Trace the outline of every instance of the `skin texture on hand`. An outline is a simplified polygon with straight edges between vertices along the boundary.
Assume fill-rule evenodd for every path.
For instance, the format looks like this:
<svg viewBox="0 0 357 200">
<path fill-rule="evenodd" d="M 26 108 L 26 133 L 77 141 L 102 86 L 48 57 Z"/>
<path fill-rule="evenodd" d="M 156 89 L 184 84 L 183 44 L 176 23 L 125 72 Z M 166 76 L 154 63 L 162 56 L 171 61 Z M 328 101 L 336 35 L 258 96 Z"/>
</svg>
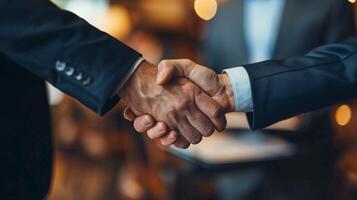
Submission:
<svg viewBox="0 0 357 200">
<path fill-rule="evenodd" d="M 230 80 L 226 74 L 217 75 L 214 71 L 190 61 L 190 60 L 183 59 L 181 60 L 166 60 L 161 62 L 156 80 L 158 84 L 163 85 L 170 83 L 179 77 L 183 77 L 187 78 L 193 82 L 212 97 L 216 101 L 221 105 L 225 113 L 234 110 L 234 98 Z M 176 133 L 170 130 L 170 128 L 164 123 L 160 122 L 155 124 L 154 119 L 149 115 L 143 115 L 136 117 L 129 109 L 124 112 L 125 118 L 131 121 L 134 121 L 134 126 L 137 131 L 144 133 L 146 132 L 151 139 L 160 139 L 162 145 L 167 146 L 173 144 L 175 141 Z M 149 126 L 145 126 L 145 124 L 150 124 Z"/>
<path fill-rule="evenodd" d="M 178 78 L 163 86 L 157 84 L 155 80 L 157 75 L 157 68 L 147 62 L 143 62 L 138 68 L 134 74 L 120 91 L 119 95 L 132 111 L 132 115 L 140 116 L 146 114 L 153 116 L 152 120 L 146 120 L 143 122 L 136 122 L 134 125 L 140 124 L 146 129 L 153 127 L 151 131 L 156 133 L 165 131 L 164 133 L 169 136 L 171 131 L 171 141 L 176 137 L 175 145 L 181 148 L 187 148 L 190 144 L 196 144 L 200 142 L 203 136 L 205 137 L 211 135 L 215 128 L 222 131 L 225 127 L 226 123 L 223 110 L 221 106 L 204 92 L 203 92 L 192 82 L 184 78 Z M 152 127 L 150 122 L 154 119 L 157 122 L 164 122 Z M 145 119 L 149 118 L 144 116 Z"/>
<path fill-rule="evenodd" d="M 186 59 L 180 59 L 176 60 L 165 60 L 161 61 L 158 67 L 159 69 L 156 81 L 159 85 L 164 85 L 173 80 L 174 77 L 184 77 L 195 83 L 199 87 L 220 104 L 224 108 L 226 112 L 230 112 L 234 110 L 234 99 L 232 87 L 229 79 L 226 74 L 217 74 L 212 70 L 206 67 L 197 64 L 190 60 Z"/>
</svg>

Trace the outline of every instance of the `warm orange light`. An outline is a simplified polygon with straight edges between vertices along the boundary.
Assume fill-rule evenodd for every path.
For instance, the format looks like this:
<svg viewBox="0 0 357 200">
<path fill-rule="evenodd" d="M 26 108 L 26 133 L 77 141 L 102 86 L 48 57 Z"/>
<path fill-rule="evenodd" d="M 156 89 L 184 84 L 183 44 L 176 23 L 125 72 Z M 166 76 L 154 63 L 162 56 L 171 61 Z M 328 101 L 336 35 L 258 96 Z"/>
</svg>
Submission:
<svg viewBox="0 0 357 200">
<path fill-rule="evenodd" d="M 217 1 L 215 0 L 195 0 L 194 4 L 194 8 L 197 15 L 201 18 L 208 21 L 209 20 L 213 18 L 216 14 L 217 10 Z"/>
<path fill-rule="evenodd" d="M 129 13 L 127 9 L 121 6 L 114 5 L 114 6 L 109 7 L 105 15 L 96 22 L 97 27 L 103 31 L 119 39 L 123 39 L 124 38 L 128 35 L 131 30 L 131 22 Z"/>
<path fill-rule="evenodd" d="M 337 124 L 341 126 L 343 126 L 347 125 L 350 121 L 352 117 L 352 113 L 351 108 L 347 105 L 342 105 L 338 107 L 335 113 L 335 119 Z"/>
<path fill-rule="evenodd" d="M 355 0 L 347 0 L 351 3 L 355 3 L 357 1 Z"/>
</svg>

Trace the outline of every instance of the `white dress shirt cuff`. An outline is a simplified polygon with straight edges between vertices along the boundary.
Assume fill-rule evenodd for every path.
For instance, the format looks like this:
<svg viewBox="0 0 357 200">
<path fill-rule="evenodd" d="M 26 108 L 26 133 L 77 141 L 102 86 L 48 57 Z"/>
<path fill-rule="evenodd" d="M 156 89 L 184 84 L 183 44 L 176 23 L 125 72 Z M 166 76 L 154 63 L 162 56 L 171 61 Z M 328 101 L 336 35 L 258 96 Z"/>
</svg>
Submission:
<svg viewBox="0 0 357 200">
<path fill-rule="evenodd" d="M 145 60 L 143 57 L 140 57 L 132 66 L 130 70 L 128 72 L 124 78 L 119 84 L 117 88 L 117 89 L 113 95 L 113 96 L 118 94 L 120 90 L 125 84 L 133 74 L 141 63 Z"/>
<path fill-rule="evenodd" d="M 232 68 L 223 70 L 226 74 L 227 73 L 231 82 L 234 95 L 235 103 L 235 111 L 238 112 L 253 112 L 252 94 L 250 80 L 249 76 L 247 72 L 244 67 L 234 67 L 236 68 Z"/>
</svg>

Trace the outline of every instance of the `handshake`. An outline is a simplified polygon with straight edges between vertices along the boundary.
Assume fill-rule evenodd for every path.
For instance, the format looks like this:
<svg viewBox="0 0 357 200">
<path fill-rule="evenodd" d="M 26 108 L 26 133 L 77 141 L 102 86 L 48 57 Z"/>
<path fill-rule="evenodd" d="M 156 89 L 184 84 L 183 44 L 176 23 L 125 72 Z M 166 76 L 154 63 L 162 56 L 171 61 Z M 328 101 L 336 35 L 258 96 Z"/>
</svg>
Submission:
<svg viewBox="0 0 357 200">
<path fill-rule="evenodd" d="M 128 106 L 124 113 L 124 117 L 130 121 L 134 121 L 134 127 L 138 132 L 145 133 L 152 139 L 158 139 L 165 146 L 174 145 L 179 148 L 187 148 L 192 144 L 198 144 L 202 139 L 202 137 L 208 137 L 216 130 L 221 131 L 225 129 L 226 125 L 225 114 L 234 110 L 234 97 L 230 80 L 226 74 L 217 74 L 211 70 L 186 59 L 179 60 L 164 60 L 157 67 L 145 61 L 141 64 L 133 75 L 118 93 Z"/>
</svg>

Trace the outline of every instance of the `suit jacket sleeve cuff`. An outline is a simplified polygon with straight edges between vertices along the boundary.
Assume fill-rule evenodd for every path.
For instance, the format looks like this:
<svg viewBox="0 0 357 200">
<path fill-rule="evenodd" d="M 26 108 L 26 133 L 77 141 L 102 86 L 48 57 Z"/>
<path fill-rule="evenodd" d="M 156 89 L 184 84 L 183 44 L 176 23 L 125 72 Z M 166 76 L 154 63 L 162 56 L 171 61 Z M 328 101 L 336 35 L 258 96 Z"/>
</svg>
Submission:
<svg viewBox="0 0 357 200">
<path fill-rule="evenodd" d="M 130 78 L 134 73 L 138 67 L 139 67 L 141 63 L 145 61 L 146 60 L 142 57 L 140 57 L 140 59 L 139 57 L 135 63 L 134 63 L 126 75 L 123 79 L 122 82 L 121 80 L 117 88 L 117 89 L 112 96 L 114 96 L 118 94 L 120 90 Z"/>
<path fill-rule="evenodd" d="M 252 112 L 253 108 L 252 97 L 251 85 L 249 76 L 245 68 L 243 67 L 237 67 L 235 68 L 225 69 L 224 72 L 227 73 L 232 84 L 233 94 L 234 92 L 235 106 L 235 111 L 238 112 Z"/>
</svg>

